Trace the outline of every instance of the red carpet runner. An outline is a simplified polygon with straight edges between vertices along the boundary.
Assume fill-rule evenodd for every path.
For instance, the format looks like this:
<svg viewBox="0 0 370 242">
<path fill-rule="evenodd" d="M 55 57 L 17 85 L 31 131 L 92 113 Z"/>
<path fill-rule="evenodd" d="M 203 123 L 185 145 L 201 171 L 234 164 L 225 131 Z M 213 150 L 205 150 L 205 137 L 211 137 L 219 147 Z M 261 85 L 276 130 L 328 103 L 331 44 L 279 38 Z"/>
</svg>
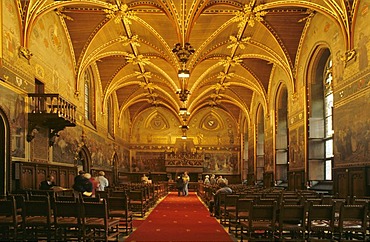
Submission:
<svg viewBox="0 0 370 242">
<path fill-rule="evenodd" d="M 207 208 L 202 204 L 194 193 L 189 193 L 189 196 L 185 197 L 178 197 L 176 193 L 172 192 L 161 202 L 160 202 L 145 220 L 125 241 L 179 241 L 233 241 L 228 234 L 215 218 L 211 217 Z"/>
</svg>

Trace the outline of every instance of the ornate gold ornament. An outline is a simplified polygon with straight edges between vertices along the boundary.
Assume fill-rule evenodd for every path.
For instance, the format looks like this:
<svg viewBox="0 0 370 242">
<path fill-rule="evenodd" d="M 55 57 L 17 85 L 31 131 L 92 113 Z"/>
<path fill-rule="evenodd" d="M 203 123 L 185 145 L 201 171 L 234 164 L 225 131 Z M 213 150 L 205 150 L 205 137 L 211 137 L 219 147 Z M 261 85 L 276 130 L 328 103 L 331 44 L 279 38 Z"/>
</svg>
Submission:
<svg viewBox="0 0 370 242">
<path fill-rule="evenodd" d="M 229 88 L 230 84 L 231 83 L 227 83 L 223 82 L 224 83 L 217 83 L 211 87 L 217 92 L 222 91 L 228 88 Z"/>
<path fill-rule="evenodd" d="M 139 47 L 140 45 L 140 43 L 138 41 L 138 35 L 135 35 L 130 38 L 129 38 L 125 36 L 120 36 L 120 37 L 119 41 L 123 43 L 122 44 L 123 46 L 127 46 L 131 44 L 133 46 Z"/>
<path fill-rule="evenodd" d="M 234 22 L 239 22 L 238 27 L 241 28 L 245 28 L 243 27 L 247 24 L 252 27 L 254 26 L 256 21 L 259 22 L 263 21 L 263 17 L 267 14 L 267 11 L 261 11 L 260 8 L 257 7 L 253 9 L 254 1 L 248 5 L 246 4 L 243 9 L 242 11 L 238 11 L 234 20 Z"/>
<path fill-rule="evenodd" d="M 240 64 L 243 60 L 238 56 L 232 57 L 228 56 L 228 57 L 225 58 L 227 59 L 221 60 L 219 62 L 220 64 L 226 67 L 227 66 L 235 66 Z"/>
<path fill-rule="evenodd" d="M 114 19 L 115 24 L 116 23 L 120 23 L 122 21 L 127 24 L 132 24 L 131 20 L 133 20 L 137 19 L 137 17 L 133 11 L 129 10 L 128 6 L 127 4 L 123 4 L 120 2 L 119 1 L 116 5 L 110 4 L 109 5 L 108 9 L 104 9 L 105 14 L 106 12 L 106 17 L 110 19 Z"/>
<path fill-rule="evenodd" d="M 141 72 L 135 71 L 135 76 L 136 74 L 138 79 L 141 78 L 151 79 L 152 77 L 152 73 L 150 72 Z"/>
<path fill-rule="evenodd" d="M 25 57 L 23 58 L 27 59 L 27 60 L 30 65 L 30 60 L 33 55 L 30 50 L 23 46 L 20 46 L 18 50 L 19 51 L 18 53 L 19 57 Z"/>
<path fill-rule="evenodd" d="M 219 79 L 232 79 L 230 78 L 235 76 L 235 73 L 230 73 L 220 72 L 218 76 L 216 77 Z"/>
<path fill-rule="evenodd" d="M 227 46 L 227 48 L 231 48 L 238 47 L 241 49 L 245 49 L 245 44 L 249 42 L 251 38 L 252 37 L 246 37 L 239 40 L 236 36 L 230 36 L 229 39 L 231 43 L 231 44 Z"/>
<path fill-rule="evenodd" d="M 149 58 L 145 57 L 142 55 L 135 56 L 134 54 L 127 54 L 126 58 L 128 62 L 134 64 L 134 65 L 139 64 L 144 65 L 150 63 Z"/>
<path fill-rule="evenodd" d="M 139 86 L 147 90 L 152 91 L 156 89 L 157 87 L 158 86 L 153 83 L 149 82 L 144 82 L 144 81 L 142 82 L 138 85 L 141 85 Z"/>
</svg>

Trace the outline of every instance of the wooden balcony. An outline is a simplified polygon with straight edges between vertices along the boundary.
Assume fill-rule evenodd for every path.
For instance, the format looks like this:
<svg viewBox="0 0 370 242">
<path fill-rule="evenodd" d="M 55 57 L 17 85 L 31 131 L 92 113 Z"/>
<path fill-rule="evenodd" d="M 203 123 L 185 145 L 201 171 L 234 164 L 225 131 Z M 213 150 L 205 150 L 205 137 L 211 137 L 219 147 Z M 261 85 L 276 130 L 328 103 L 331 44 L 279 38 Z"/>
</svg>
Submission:
<svg viewBox="0 0 370 242">
<path fill-rule="evenodd" d="M 58 132 L 62 130 L 66 127 L 72 127 L 76 126 L 76 106 L 66 100 L 58 94 L 40 94 L 32 93 L 28 94 L 29 100 L 29 111 L 28 116 L 29 128 L 29 132 L 27 136 L 27 140 L 31 141 L 34 137 L 33 131 L 39 127 L 49 128 L 50 131 L 49 136 L 50 141 L 53 141 L 54 137 L 58 135 Z"/>
</svg>

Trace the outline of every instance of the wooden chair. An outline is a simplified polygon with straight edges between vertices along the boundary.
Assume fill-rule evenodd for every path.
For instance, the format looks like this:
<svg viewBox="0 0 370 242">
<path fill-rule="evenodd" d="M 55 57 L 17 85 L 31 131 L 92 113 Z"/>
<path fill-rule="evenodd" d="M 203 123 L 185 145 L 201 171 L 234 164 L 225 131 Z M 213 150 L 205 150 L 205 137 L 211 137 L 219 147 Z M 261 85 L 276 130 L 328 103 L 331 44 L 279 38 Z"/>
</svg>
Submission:
<svg viewBox="0 0 370 242">
<path fill-rule="evenodd" d="M 321 205 L 315 204 L 311 202 L 308 209 L 308 218 L 307 227 L 308 235 L 309 239 L 325 239 L 329 241 L 333 239 L 334 228 L 335 214 L 335 205 Z"/>
<path fill-rule="evenodd" d="M 108 197 L 107 200 L 109 217 L 112 218 L 117 218 L 120 220 L 120 224 L 119 228 L 121 229 L 123 233 L 127 234 L 127 235 L 132 232 L 133 226 L 132 227 L 133 216 L 132 212 L 129 209 L 130 206 L 128 197 L 126 196 L 124 197 Z"/>
<path fill-rule="evenodd" d="M 83 233 L 83 237 L 84 241 L 87 240 L 99 240 L 108 241 L 109 239 L 113 239 L 118 240 L 119 232 L 119 225 L 120 219 L 109 218 L 107 203 L 105 199 L 100 202 L 82 202 L 82 209 Z"/>
<path fill-rule="evenodd" d="M 229 233 L 233 233 L 237 238 L 241 233 L 241 227 L 240 223 L 248 221 L 251 207 L 253 203 L 253 199 L 243 198 L 239 198 L 237 202 L 236 208 L 235 212 L 230 212 L 229 215 Z"/>
<path fill-rule="evenodd" d="M 45 238 L 49 241 L 53 236 L 53 230 L 54 222 L 52 218 L 52 215 L 50 201 L 49 199 L 42 199 L 38 200 L 33 200 L 25 201 L 24 206 L 22 210 L 22 227 L 24 235 L 24 239 L 32 239 L 30 240 L 36 239 L 36 240 L 40 239 Z"/>
<path fill-rule="evenodd" d="M 250 211 L 249 220 L 244 222 L 240 222 L 242 232 L 241 235 L 242 241 L 245 237 L 250 241 L 275 241 L 276 222 L 277 202 L 275 201 L 272 205 L 268 205 L 252 204 Z"/>
<path fill-rule="evenodd" d="M 367 211 L 367 204 L 359 205 L 348 205 L 342 204 L 340 209 L 339 218 L 339 222 L 336 227 L 336 231 L 338 231 L 339 235 L 339 241 L 343 241 L 344 238 L 348 240 L 352 240 L 353 239 L 362 241 L 366 241 L 367 219 L 366 215 Z"/>
<path fill-rule="evenodd" d="M 19 215 L 23 214 L 22 213 L 22 209 L 24 205 L 24 201 L 28 200 L 29 198 L 28 193 L 24 192 L 26 193 L 16 193 L 12 194 L 8 193 L 7 196 L 8 197 L 14 197 L 16 203 L 17 213 Z"/>
<path fill-rule="evenodd" d="M 305 205 L 301 205 L 295 204 L 296 205 L 286 204 L 283 202 L 280 207 L 279 212 L 279 238 L 284 241 L 286 240 L 299 241 L 305 241 L 306 229 L 306 209 Z"/>
<path fill-rule="evenodd" d="M 82 240 L 83 236 L 83 228 L 81 216 L 81 206 L 78 200 L 73 201 L 54 201 L 54 221 L 56 240 L 64 241 L 73 240 Z"/>
<path fill-rule="evenodd" d="M 223 204 L 220 207 L 220 223 L 223 224 L 228 224 L 229 220 L 229 215 L 230 213 L 234 213 L 236 210 L 237 200 L 238 202 L 239 197 L 238 195 L 228 194 L 221 194 L 219 195 L 224 196 L 223 200 Z"/>
<path fill-rule="evenodd" d="M 129 199 L 130 209 L 132 212 L 136 212 L 140 213 L 141 217 L 144 217 L 147 211 L 148 207 L 147 201 L 143 192 L 144 191 L 140 189 L 138 190 L 130 190 L 128 194 Z"/>
<path fill-rule="evenodd" d="M 17 215 L 17 210 L 15 198 L 12 196 L 7 196 L 7 198 L 5 199 L 0 200 L 0 232 L 1 238 L 0 240 L 15 240 L 19 239 L 18 234 L 20 228 L 21 230 L 22 219 L 21 215 Z"/>
</svg>

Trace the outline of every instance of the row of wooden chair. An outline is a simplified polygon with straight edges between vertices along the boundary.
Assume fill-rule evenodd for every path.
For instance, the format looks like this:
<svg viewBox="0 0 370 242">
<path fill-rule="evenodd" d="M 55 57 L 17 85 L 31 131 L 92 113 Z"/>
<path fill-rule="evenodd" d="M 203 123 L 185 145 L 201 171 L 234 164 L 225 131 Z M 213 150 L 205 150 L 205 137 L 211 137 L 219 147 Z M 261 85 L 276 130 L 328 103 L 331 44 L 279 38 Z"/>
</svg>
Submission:
<svg viewBox="0 0 370 242">
<path fill-rule="evenodd" d="M 330 204 L 320 204 L 315 201 L 310 201 L 291 203 L 291 201 L 279 203 L 275 200 L 263 201 L 240 197 L 234 194 L 229 195 L 223 194 L 221 199 L 220 216 L 220 223 L 228 226 L 229 232 L 243 239 L 262 241 L 286 240 L 290 239 L 295 241 L 299 240 L 304 241 L 308 239 L 322 239 L 333 240 L 335 235 L 338 240 L 355 238 L 365 242 L 368 226 L 368 203 L 347 204 L 339 199 L 338 205 L 335 200 Z"/>
<path fill-rule="evenodd" d="M 132 231 L 132 214 L 128 209 L 128 205 L 127 198 L 89 199 L 88 198 L 75 200 L 54 200 L 52 208 L 50 198 L 45 195 L 44 199 L 32 200 L 24 200 L 21 209 L 21 215 L 17 209 L 14 196 L 9 196 L 5 199 L 0 200 L 0 224 L 2 236 L 5 240 L 37 240 L 41 239 L 50 240 L 69 240 L 73 239 L 80 240 L 96 239 L 101 240 L 107 240 L 113 238 L 118 239 L 118 235 L 123 233 L 127 234 Z"/>
</svg>

